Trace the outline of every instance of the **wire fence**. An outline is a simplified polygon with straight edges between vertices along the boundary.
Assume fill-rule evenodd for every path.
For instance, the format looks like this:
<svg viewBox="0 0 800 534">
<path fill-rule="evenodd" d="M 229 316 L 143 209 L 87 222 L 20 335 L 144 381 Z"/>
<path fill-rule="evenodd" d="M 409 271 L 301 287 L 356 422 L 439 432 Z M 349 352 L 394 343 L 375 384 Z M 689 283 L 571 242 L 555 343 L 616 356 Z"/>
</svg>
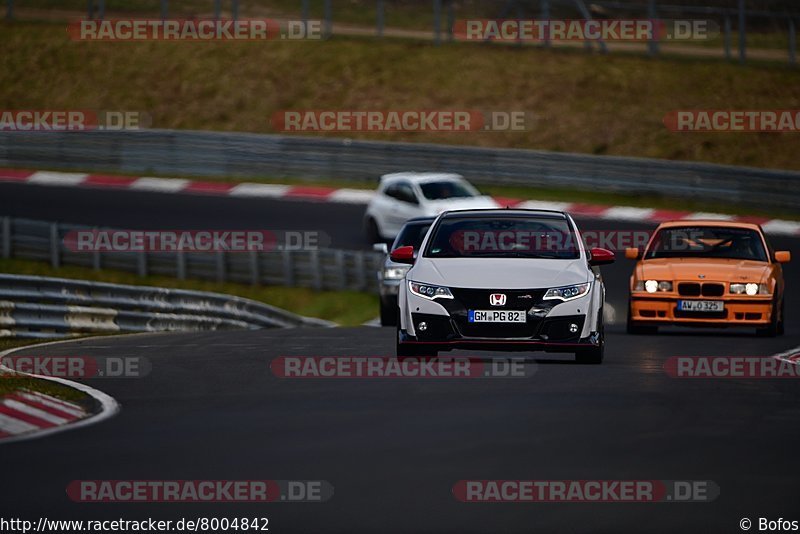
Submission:
<svg viewBox="0 0 800 534">
<path fill-rule="evenodd" d="M 109 0 L 6 0 L 6 20 L 49 19 L 80 15 L 90 19 L 122 18 L 134 16 L 148 18 L 269 18 L 295 20 L 321 20 L 324 35 L 349 34 L 431 39 L 437 44 L 454 39 L 453 27 L 457 20 L 482 19 L 691 19 L 711 20 L 720 28 L 720 34 L 706 43 L 669 41 L 663 48 L 658 40 L 643 44 L 638 49 L 653 56 L 663 52 L 718 56 L 745 62 L 748 57 L 784 60 L 796 66 L 797 27 L 800 22 L 800 12 L 793 2 L 782 0 L 706 0 L 701 7 L 688 0 L 669 0 L 668 4 L 655 0 L 621 1 L 547 0 L 348 0 Z M 586 42 L 586 50 L 616 51 L 603 42 Z M 636 49 L 626 46 L 618 49 L 628 51 Z M 551 46 L 547 40 L 541 46 Z"/>
<path fill-rule="evenodd" d="M 134 273 L 141 277 L 156 275 L 172 277 L 183 280 L 188 278 L 259 285 L 272 285 L 313 288 L 319 290 L 349 290 L 378 293 L 377 271 L 383 262 L 383 255 L 372 251 L 356 251 L 324 248 L 296 250 L 288 249 L 272 252 L 228 252 L 224 251 L 206 252 L 108 252 L 104 251 L 76 252 L 65 245 L 65 238 L 69 232 L 95 229 L 91 227 L 8 217 L 1 217 L 0 222 L 0 250 L 4 259 L 22 259 L 46 261 L 55 269 L 65 265 L 85 267 L 97 270 L 110 269 Z"/>
</svg>

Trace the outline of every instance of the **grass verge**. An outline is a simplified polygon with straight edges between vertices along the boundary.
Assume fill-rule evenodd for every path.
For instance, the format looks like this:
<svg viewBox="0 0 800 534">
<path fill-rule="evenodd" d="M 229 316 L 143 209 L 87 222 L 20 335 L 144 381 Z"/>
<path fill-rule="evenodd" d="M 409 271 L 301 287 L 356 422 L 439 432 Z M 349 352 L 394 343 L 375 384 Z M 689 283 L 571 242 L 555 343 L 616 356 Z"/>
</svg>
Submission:
<svg viewBox="0 0 800 534">
<path fill-rule="evenodd" d="M 488 111 L 525 111 L 536 117 L 523 132 L 351 132 L 354 138 L 536 149 L 580 153 L 635 156 L 800 170 L 800 159 L 796 158 L 797 133 L 671 133 L 662 122 L 669 111 L 684 109 L 800 109 L 800 71 L 781 64 L 733 64 L 722 61 L 672 57 L 655 59 L 625 54 L 596 55 L 576 50 L 452 43 L 436 47 L 430 43 L 411 40 L 338 37 L 325 41 L 289 42 L 70 42 L 62 24 L 34 23 L 0 24 L 0 84 L 6 109 L 81 109 L 146 111 L 153 117 L 153 127 L 275 133 L 269 119 L 279 110 L 337 110 L 470 109 Z"/>
</svg>

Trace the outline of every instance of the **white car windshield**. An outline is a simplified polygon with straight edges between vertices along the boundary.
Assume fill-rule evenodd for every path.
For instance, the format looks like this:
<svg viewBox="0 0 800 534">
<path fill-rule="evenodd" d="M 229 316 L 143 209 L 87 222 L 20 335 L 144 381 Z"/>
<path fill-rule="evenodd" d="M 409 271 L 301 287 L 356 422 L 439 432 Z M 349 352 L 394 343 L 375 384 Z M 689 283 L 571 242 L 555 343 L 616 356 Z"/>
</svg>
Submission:
<svg viewBox="0 0 800 534">
<path fill-rule="evenodd" d="M 580 249 L 573 229 L 567 218 L 549 217 L 492 216 L 488 217 L 448 217 L 441 220 L 434 229 L 425 251 L 425 257 L 434 258 L 480 257 L 485 258 L 508 258 L 513 257 L 563 259 L 577 259 L 580 255 Z"/>
<path fill-rule="evenodd" d="M 429 200 L 438 200 L 452 198 L 458 198 L 478 196 L 477 192 L 462 182 L 450 180 L 437 181 L 427 182 L 420 184 L 420 188 L 425 198 Z"/>
</svg>

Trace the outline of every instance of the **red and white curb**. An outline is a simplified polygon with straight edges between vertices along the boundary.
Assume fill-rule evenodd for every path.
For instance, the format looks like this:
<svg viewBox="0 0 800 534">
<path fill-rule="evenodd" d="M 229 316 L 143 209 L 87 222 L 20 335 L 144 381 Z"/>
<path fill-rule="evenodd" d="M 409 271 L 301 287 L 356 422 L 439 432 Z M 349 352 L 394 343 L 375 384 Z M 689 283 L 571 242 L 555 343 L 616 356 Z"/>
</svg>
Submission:
<svg viewBox="0 0 800 534">
<path fill-rule="evenodd" d="M 0 445 L 12 442 L 44 437 L 56 433 L 79 428 L 98 423 L 115 415 L 119 410 L 119 405 L 115 399 L 100 391 L 83 384 L 57 377 L 41 376 L 17 372 L 0 365 L 0 373 L 6 373 L 55 382 L 83 392 L 98 402 L 99 410 L 94 413 L 88 412 L 81 406 L 43 393 L 21 389 L 0 398 Z M 67 340 L 27 346 L 13 349 L 0 353 L 0 361 L 15 351 L 28 350 L 56 344 L 69 343 L 77 340 Z M 0 375 L 0 381 L 7 378 Z"/>
<path fill-rule="evenodd" d="M 800 346 L 794 348 L 789 350 L 772 356 L 773 358 L 790 363 L 792 363 L 796 365 L 800 365 Z"/>
<path fill-rule="evenodd" d="M 373 191 L 360 189 L 253 183 L 231 183 L 174 178 L 130 177 L 95 174 L 11 169 L 0 169 L 0 182 L 14 182 L 45 186 L 104 188 L 165 193 L 204 194 L 238 197 L 253 197 L 355 204 L 367 204 L 374 195 Z M 728 214 L 632 207 L 549 201 L 528 200 L 504 197 L 495 197 L 496 202 L 504 206 L 534 209 L 549 209 L 568 212 L 578 217 L 621 221 L 659 223 L 670 220 L 718 220 L 756 223 L 761 225 L 765 232 L 776 235 L 800 236 L 800 221 L 793 221 L 754 216 L 740 216 Z"/>
</svg>

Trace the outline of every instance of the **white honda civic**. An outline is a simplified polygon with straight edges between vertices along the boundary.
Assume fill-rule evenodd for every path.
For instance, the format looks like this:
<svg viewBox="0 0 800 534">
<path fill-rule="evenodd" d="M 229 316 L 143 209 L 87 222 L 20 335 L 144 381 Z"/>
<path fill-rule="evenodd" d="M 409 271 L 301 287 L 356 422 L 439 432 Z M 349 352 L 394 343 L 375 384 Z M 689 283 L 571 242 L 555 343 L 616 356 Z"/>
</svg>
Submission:
<svg viewBox="0 0 800 534">
<path fill-rule="evenodd" d="M 572 218 L 566 212 L 514 209 L 447 211 L 436 219 L 418 251 L 410 247 L 400 247 L 390 254 L 393 261 L 412 265 L 398 293 L 399 319 L 397 330 L 397 356 L 435 356 L 439 351 L 460 348 L 479 350 L 575 352 L 578 361 L 584 363 L 602 363 L 604 351 L 603 311 L 605 290 L 598 266 L 614 262 L 614 252 L 598 248 L 587 250 Z"/>
</svg>

